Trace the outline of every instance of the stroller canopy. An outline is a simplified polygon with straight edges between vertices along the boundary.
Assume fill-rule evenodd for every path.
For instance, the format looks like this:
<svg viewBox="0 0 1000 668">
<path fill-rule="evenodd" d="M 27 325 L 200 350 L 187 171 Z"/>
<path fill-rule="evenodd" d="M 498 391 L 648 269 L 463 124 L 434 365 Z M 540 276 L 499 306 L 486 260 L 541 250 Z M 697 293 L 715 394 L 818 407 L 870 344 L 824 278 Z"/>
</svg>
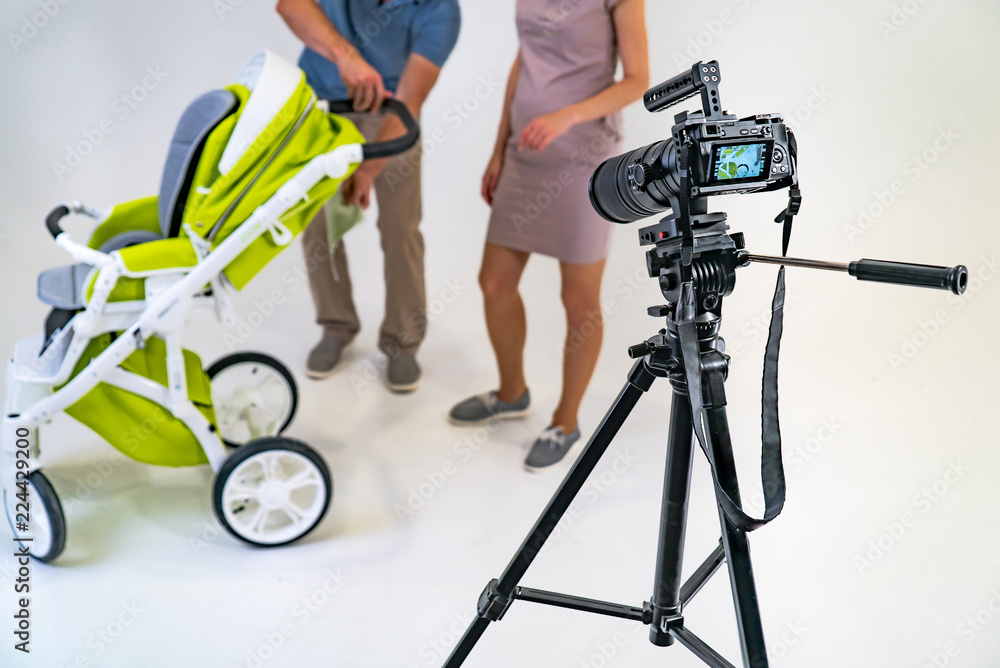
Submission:
<svg viewBox="0 0 1000 668">
<path fill-rule="evenodd" d="M 305 81 L 303 71 L 266 49 L 250 58 L 227 88 L 205 94 L 193 102 L 181 118 L 169 150 L 158 204 L 161 229 L 165 237 L 179 236 L 185 225 L 216 247 L 311 159 L 344 144 L 363 143 L 363 137 L 352 123 L 317 106 L 317 97 Z M 265 233 L 223 271 L 232 284 L 239 290 L 283 248 Z M 335 193 L 341 181 L 327 178 L 310 190 L 308 199 L 285 213 L 280 222 L 294 235 L 300 233 L 327 199 Z"/>
</svg>

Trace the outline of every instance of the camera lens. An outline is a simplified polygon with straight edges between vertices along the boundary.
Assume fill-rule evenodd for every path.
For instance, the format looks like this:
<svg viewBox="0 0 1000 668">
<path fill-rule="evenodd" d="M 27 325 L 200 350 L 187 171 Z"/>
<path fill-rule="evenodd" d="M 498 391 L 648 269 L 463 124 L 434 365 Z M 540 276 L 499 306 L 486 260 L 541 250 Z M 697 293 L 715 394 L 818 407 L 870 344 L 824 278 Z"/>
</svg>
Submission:
<svg viewBox="0 0 1000 668">
<path fill-rule="evenodd" d="M 665 140 L 607 160 L 596 169 L 590 181 L 589 192 L 592 205 L 597 213 L 607 220 L 621 224 L 630 223 L 657 214 L 670 207 L 669 196 L 675 192 L 672 169 L 663 163 L 664 155 L 671 156 L 669 149 L 673 140 Z"/>
</svg>

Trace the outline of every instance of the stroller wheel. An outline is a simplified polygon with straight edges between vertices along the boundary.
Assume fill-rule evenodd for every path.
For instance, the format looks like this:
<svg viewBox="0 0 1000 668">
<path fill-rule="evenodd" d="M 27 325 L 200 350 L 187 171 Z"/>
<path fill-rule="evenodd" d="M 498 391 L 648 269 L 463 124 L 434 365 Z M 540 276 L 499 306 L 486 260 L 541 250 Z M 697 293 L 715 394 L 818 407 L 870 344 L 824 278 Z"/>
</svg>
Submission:
<svg viewBox="0 0 1000 668">
<path fill-rule="evenodd" d="M 57 558 L 64 550 L 67 531 L 63 510 L 57 494 L 48 480 L 39 469 L 29 475 L 27 483 L 28 513 L 24 513 L 23 488 L 19 488 L 12 497 L 4 490 L 4 505 L 7 518 L 15 537 L 26 532 L 14 530 L 20 513 L 29 515 L 27 535 L 34 539 L 30 541 L 17 541 L 21 547 L 27 547 L 30 555 L 42 562 L 50 562 Z"/>
<path fill-rule="evenodd" d="M 290 424 L 297 409 L 297 388 L 293 377 L 288 369 L 278 360 L 263 353 L 244 352 L 225 356 L 211 365 L 206 372 L 210 379 L 213 405 L 216 415 L 220 435 L 227 446 L 238 447 L 258 438 L 280 435 Z"/>
<path fill-rule="evenodd" d="M 238 449 L 224 462 L 215 479 L 213 491 L 213 508 L 221 524 L 235 537 L 254 546 L 273 547 L 288 544 L 306 535 L 318 525 L 327 511 L 332 495 L 332 481 L 327 465 L 315 451 L 304 443 L 283 437 L 266 437 L 252 442 Z"/>
</svg>

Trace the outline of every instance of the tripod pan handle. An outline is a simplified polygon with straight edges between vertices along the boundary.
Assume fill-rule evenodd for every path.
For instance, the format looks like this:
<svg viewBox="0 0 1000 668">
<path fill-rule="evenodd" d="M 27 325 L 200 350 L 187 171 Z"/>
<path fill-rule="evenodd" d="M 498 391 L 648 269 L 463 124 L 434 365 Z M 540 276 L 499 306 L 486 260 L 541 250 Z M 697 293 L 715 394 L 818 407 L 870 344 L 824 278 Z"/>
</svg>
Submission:
<svg viewBox="0 0 1000 668">
<path fill-rule="evenodd" d="M 963 264 L 952 267 L 945 267 L 865 259 L 849 263 L 849 273 L 859 280 L 925 287 L 948 290 L 957 295 L 964 294 L 968 281 L 968 270 Z"/>
</svg>

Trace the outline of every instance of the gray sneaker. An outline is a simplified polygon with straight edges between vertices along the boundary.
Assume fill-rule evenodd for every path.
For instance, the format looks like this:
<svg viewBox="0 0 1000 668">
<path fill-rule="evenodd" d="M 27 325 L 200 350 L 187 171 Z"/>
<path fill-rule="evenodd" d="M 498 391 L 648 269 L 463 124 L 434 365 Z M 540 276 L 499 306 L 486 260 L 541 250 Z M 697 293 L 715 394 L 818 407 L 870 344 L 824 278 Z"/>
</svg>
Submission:
<svg viewBox="0 0 1000 668">
<path fill-rule="evenodd" d="M 449 420 L 454 424 L 462 426 L 474 426 L 482 424 L 494 419 L 520 418 L 528 415 L 530 403 L 530 391 L 526 390 L 522 396 L 513 402 L 505 402 L 498 399 L 496 391 L 492 391 L 471 397 L 455 405 L 449 413 Z"/>
<path fill-rule="evenodd" d="M 391 391 L 397 393 L 406 393 L 414 391 L 419 387 L 422 373 L 414 355 L 406 352 L 401 352 L 394 356 L 390 356 L 386 373 L 386 384 Z"/>
<path fill-rule="evenodd" d="M 341 359 L 343 351 L 349 345 L 350 341 L 338 337 L 324 336 L 321 340 L 312 350 L 307 358 L 306 372 L 307 376 L 314 379 L 320 379 L 328 377 L 333 374 Z"/>
<path fill-rule="evenodd" d="M 579 428 L 568 434 L 564 434 L 561 427 L 548 427 L 533 444 L 524 462 L 525 469 L 532 472 L 540 472 L 549 468 L 563 460 L 580 438 L 580 432 Z"/>
</svg>

